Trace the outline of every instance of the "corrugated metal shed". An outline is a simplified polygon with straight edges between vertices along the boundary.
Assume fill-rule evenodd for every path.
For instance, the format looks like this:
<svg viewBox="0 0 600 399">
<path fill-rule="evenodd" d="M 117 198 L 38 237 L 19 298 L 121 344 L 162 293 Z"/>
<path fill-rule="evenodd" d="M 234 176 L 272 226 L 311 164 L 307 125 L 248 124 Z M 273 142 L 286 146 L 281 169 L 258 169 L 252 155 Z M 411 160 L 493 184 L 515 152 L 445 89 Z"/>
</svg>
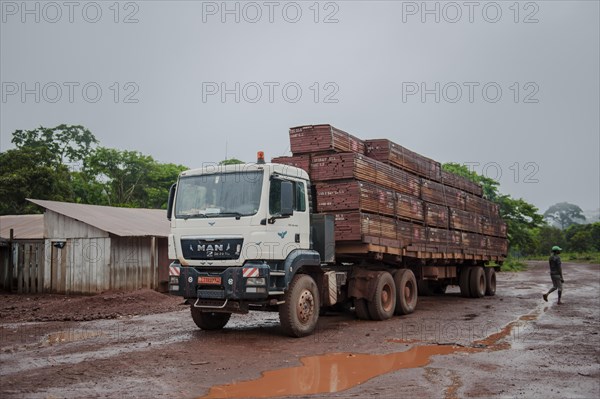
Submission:
<svg viewBox="0 0 600 399">
<path fill-rule="evenodd" d="M 62 202 L 32 199 L 27 199 L 31 202 L 54 212 L 64 215 L 115 235 L 123 237 L 141 237 L 146 236 L 167 237 L 170 230 L 170 224 L 166 217 L 166 210 L 130 208 L 122 208 Z M 4 226 L 2 230 L 4 233 Z"/>
<path fill-rule="evenodd" d="M 0 216 L 0 238 L 6 239 L 10 239 L 10 229 L 14 230 L 14 239 L 41 240 L 44 238 L 44 215 L 40 214 L 35 214 L 33 215 L 10 215 Z"/>
</svg>

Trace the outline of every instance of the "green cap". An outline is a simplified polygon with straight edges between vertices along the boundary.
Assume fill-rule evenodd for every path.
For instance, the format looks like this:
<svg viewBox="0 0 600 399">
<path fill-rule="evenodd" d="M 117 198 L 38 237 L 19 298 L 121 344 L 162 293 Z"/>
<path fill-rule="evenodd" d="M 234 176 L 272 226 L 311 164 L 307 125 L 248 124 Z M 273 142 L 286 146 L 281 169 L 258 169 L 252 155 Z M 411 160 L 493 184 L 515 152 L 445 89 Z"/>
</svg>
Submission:
<svg viewBox="0 0 600 399">
<path fill-rule="evenodd" d="M 558 246 L 553 246 L 552 249 L 552 251 L 562 251 L 562 249 Z"/>
</svg>

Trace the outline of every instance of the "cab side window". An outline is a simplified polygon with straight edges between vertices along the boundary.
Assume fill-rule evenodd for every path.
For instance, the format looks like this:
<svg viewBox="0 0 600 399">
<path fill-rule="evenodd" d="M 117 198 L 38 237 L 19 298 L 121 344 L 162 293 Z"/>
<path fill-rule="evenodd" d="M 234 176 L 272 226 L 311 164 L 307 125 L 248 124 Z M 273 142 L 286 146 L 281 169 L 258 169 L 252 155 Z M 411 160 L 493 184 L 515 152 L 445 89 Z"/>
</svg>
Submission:
<svg viewBox="0 0 600 399">
<path fill-rule="evenodd" d="M 269 213 L 272 215 L 276 215 L 281 213 L 281 205 L 280 201 L 281 193 L 281 180 L 277 179 L 272 179 L 271 181 L 269 197 Z"/>
<path fill-rule="evenodd" d="M 295 194 L 294 197 L 295 197 L 294 210 L 302 212 L 306 211 L 306 202 L 305 187 L 305 183 L 303 182 L 295 182 L 294 189 Z"/>
<path fill-rule="evenodd" d="M 282 180 L 278 179 L 272 179 L 271 182 L 269 197 L 269 213 L 272 215 L 276 215 L 281 213 L 281 206 L 280 202 L 281 192 L 281 184 Z M 306 192 L 305 183 L 293 181 L 294 201 L 294 211 L 302 212 L 306 211 Z"/>
</svg>

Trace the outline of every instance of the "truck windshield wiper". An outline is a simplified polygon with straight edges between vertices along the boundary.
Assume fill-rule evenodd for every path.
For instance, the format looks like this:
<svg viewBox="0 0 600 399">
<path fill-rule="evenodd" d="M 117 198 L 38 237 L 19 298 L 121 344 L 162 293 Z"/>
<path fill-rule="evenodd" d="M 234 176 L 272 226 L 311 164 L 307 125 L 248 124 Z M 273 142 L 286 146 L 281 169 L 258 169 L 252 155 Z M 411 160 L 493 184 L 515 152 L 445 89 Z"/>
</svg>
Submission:
<svg viewBox="0 0 600 399">
<path fill-rule="evenodd" d="M 245 215 L 242 214 L 238 212 L 222 212 L 214 215 L 220 217 L 225 216 L 235 216 L 237 220 L 238 219 Z"/>
<path fill-rule="evenodd" d="M 182 218 L 185 220 L 189 219 L 190 218 L 205 218 L 209 217 L 205 214 L 201 213 L 195 213 L 197 214 L 183 215 L 182 214 Z"/>
</svg>

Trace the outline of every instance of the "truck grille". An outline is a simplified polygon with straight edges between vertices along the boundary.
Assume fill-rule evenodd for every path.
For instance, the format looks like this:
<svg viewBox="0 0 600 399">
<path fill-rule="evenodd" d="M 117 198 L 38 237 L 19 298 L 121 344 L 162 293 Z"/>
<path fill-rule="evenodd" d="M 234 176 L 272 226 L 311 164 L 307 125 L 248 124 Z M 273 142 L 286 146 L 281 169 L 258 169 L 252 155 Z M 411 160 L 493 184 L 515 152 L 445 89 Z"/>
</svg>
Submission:
<svg viewBox="0 0 600 399">
<path fill-rule="evenodd" d="M 243 239 L 239 239 L 225 239 L 213 240 L 191 239 L 181 239 L 182 252 L 185 259 L 194 260 L 226 260 L 239 259 L 243 243 Z"/>
</svg>

